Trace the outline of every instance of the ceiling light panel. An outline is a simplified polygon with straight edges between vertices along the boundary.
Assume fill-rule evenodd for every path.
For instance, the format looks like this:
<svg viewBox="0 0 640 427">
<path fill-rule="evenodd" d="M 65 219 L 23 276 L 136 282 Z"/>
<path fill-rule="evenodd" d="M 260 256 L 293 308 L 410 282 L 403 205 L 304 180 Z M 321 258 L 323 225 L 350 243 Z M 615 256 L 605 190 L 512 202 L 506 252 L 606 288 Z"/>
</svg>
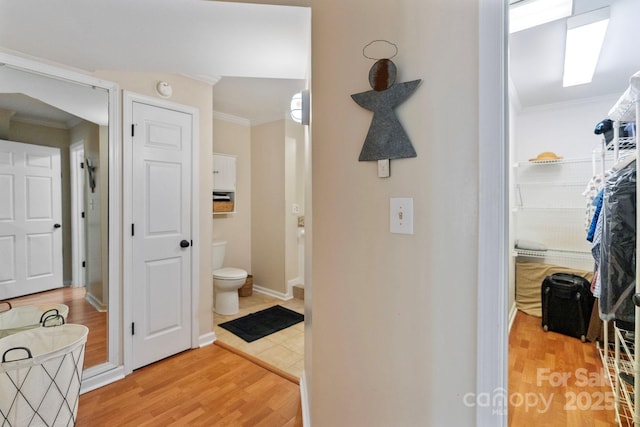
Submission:
<svg viewBox="0 0 640 427">
<path fill-rule="evenodd" d="M 511 4 L 509 10 L 509 32 L 512 33 L 530 28 L 572 15 L 573 5 L 573 0 L 523 0 Z"/>
<path fill-rule="evenodd" d="M 563 87 L 574 86 L 591 82 L 596 68 L 608 26 L 609 18 L 609 8 L 607 7 L 572 17 L 567 20 L 567 29 L 563 83 Z"/>
</svg>

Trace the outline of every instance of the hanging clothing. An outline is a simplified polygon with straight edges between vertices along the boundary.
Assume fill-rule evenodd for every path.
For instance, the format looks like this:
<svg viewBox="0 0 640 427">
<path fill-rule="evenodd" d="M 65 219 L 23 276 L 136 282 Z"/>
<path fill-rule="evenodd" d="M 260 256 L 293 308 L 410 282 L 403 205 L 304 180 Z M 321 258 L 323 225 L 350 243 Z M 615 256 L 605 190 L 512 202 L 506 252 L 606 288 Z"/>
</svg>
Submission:
<svg viewBox="0 0 640 427">
<path fill-rule="evenodd" d="M 636 227 L 636 163 L 634 159 L 617 165 L 616 170 L 606 181 L 603 202 L 604 217 L 600 248 L 600 279 L 601 283 L 600 302 L 600 317 L 605 320 L 618 320 L 633 322 L 635 318 L 635 306 L 632 301 L 632 297 L 635 292 Z"/>
<path fill-rule="evenodd" d="M 611 171 L 606 171 L 605 174 L 595 174 L 590 180 L 582 194 L 586 199 L 585 226 L 585 231 L 588 233 L 594 221 L 594 216 L 596 208 L 596 198 L 600 193 L 604 187 L 605 180 L 610 176 Z"/>
<path fill-rule="evenodd" d="M 587 235 L 587 239 L 589 242 L 593 242 L 598 220 L 602 209 L 604 189 L 601 189 L 598 194 L 593 201 L 592 205 L 594 206 L 594 212 L 591 223 L 589 227 Z"/>
<path fill-rule="evenodd" d="M 595 273 L 594 282 L 596 282 L 592 284 L 592 292 L 596 298 L 600 298 L 601 294 L 601 275 L 600 271 L 601 257 L 601 253 L 600 251 L 602 234 L 604 218 L 604 214 L 601 213 L 598 217 L 595 230 L 594 235 L 593 245 L 591 251 L 594 259 L 595 269 Z"/>
</svg>

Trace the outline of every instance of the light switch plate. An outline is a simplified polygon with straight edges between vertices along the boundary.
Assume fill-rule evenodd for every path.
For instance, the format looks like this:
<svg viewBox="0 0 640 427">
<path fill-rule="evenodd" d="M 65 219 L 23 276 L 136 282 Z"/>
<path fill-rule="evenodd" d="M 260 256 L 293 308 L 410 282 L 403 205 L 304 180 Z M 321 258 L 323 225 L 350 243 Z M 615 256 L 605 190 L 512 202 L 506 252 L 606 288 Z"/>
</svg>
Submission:
<svg viewBox="0 0 640 427">
<path fill-rule="evenodd" d="M 388 159 L 384 159 L 382 160 L 378 160 L 378 177 L 383 178 L 389 177 L 390 175 L 390 160 Z"/>
<path fill-rule="evenodd" d="M 390 198 L 390 232 L 397 234 L 413 234 L 413 198 Z"/>
</svg>

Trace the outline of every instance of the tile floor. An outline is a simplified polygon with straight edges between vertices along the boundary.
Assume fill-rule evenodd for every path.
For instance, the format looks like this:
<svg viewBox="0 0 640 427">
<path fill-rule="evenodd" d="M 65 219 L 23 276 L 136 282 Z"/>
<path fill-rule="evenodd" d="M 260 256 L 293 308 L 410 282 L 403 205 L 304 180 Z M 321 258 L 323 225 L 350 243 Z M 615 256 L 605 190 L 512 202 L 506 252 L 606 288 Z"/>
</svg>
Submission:
<svg viewBox="0 0 640 427">
<path fill-rule="evenodd" d="M 258 293 L 254 290 L 253 295 L 239 298 L 240 310 L 238 314 L 229 316 L 221 315 L 214 313 L 214 330 L 218 340 L 241 351 L 251 355 L 284 371 L 296 377 L 301 377 L 304 366 L 304 321 L 290 327 L 255 341 L 248 343 L 230 332 L 218 326 L 218 324 L 276 305 L 280 305 L 300 313 L 304 313 L 304 300 L 295 298 L 285 301 Z"/>
</svg>

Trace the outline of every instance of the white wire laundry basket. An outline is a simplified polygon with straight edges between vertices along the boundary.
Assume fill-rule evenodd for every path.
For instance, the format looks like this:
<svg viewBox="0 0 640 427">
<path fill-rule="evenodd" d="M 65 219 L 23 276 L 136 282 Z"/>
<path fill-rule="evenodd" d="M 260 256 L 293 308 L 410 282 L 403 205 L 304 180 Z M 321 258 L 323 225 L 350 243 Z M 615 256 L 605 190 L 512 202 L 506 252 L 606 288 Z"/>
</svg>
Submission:
<svg viewBox="0 0 640 427">
<path fill-rule="evenodd" d="M 59 316 L 61 316 L 66 323 L 66 321 L 69 310 L 68 306 L 61 304 L 45 304 L 36 306 L 32 305 L 14 307 L 7 301 L 0 301 L 0 338 L 25 330 L 35 328 L 40 326 L 48 319 L 53 319 L 55 324 L 58 322 L 54 320 Z"/>
<path fill-rule="evenodd" d="M 75 324 L 64 324 L 59 326 L 41 327 L 19 332 L 0 339 L 0 426 L 7 427 L 74 426 L 76 422 L 84 358 L 84 353 L 88 330 L 87 326 Z"/>
</svg>

